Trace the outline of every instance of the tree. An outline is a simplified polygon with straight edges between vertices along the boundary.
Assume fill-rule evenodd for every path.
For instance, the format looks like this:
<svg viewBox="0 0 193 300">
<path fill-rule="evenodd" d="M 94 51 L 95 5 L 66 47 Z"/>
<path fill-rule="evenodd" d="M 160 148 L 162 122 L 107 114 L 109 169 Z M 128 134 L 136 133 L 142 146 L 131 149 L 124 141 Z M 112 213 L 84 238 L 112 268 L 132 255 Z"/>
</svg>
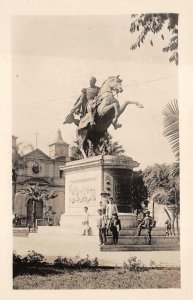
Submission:
<svg viewBox="0 0 193 300">
<path fill-rule="evenodd" d="M 113 139 L 111 135 L 107 132 L 104 137 L 102 137 L 94 152 L 93 147 L 90 143 L 88 151 L 88 157 L 90 157 L 100 155 L 121 155 L 125 152 L 122 146 L 117 141 L 113 141 Z M 83 156 L 78 146 L 78 142 L 76 140 L 73 145 L 70 146 L 70 159 L 71 161 L 76 160 L 83 159 Z"/>
<path fill-rule="evenodd" d="M 178 14 L 171 13 L 167 14 L 164 13 L 160 14 L 133 14 L 131 17 L 136 19 L 131 23 L 130 27 L 130 31 L 132 34 L 138 31 L 139 33 L 138 37 L 135 43 L 133 43 L 129 49 L 134 50 L 138 47 L 142 46 L 147 36 L 151 33 L 156 34 L 160 33 L 160 37 L 164 40 L 165 39 L 164 35 L 162 31 L 164 27 L 164 25 L 166 25 L 168 30 L 171 34 L 171 36 L 169 42 L 162 50 L 164 52 L 171 52 L 171 55 L 169 59 L 170 62 L 175 62 L 176 65 L 178 65 Z M 153 46 L 153 42 L 151 39 L 150 42 L 151 46 Z"/>
<path fill-rule="evenodd" d="M 36 203 L 40 201 L 43 201 L 43 204 L 46 205 L 46 202 L 47 200 L 55 198 L 57 195 L 55 191 L 53 190 L 49 190 L 49 188 L 45 186 L 43 187 L 42 187 L 37 184 L 35 185 L 26 185 L 23 190 L 22 188 L 20 191 L 20 193 L 24 194 L 27 196 L 27 200 L 32 200 L 32 224 L 35 229 L 36 223 Z"/>
<path fill-rule="evenodd" d="M 20 156 L 23 156 L 30 152 L 34 150 L 34 146 L 30 143 L 26 144 L 22 142 L 21 142 L 19 143 L 18 144 L 18 152 Z"/>
<path fill-rule="evenodd" d="M 75 141 L 73 145 L 70 145 L 69 152 L 69 160 L 72 161 L 83 159 L 83 156 L 78 146 L 78 142 Z"/>
<path fill-rule="evenodd" d="M 13 200 L 14 200 L 17 189 L 17 183 L 18 171 L 19 169 L 23 169 L 27 167 L 27 160 L 22 158 L 23 152 L 27 148 L 31 147 L 32 150 L 33 148 L 33 146 L 31 144 L 25 145 L 22 143 L 17 144 L 16 139 L 17 141 L 17 137 L 13 135 L 12 136 L 12 175 L 13 193 Z M 22 148 L 21 150 L 21 146 L 22 144 Z"/>
<path fill-rule="evenodd" d="M 173 167 L 172 172 L 173 176 L 179 176 L 179 171 L 180 173 L 179 166 L 180 159 L 179 142 L 179 114 L 178 103 L 176 99 L 167 104 L 166 108 L 162 111 L 163 117 L 164 127 L 164 131 L 163 133 L 166 138 L 168 138 L 172 150 L 175 156 L 176 160 L 176 161 Z"/>
<path fill-rule="evenodd" d="M 107 155 L 121 155 L 126 151 L 122 148 L 124 147 L 117 142 L 118 141 L 113 141 L 113 139 L 111 135 L 107 132 L 103 138 L 102 137 L 99 144 L 97 149 L 99 156 L 100 154 Z"/>
<path fill-rule="evenodd" d="M 180 158 L 179 139 L 179 114 L 178 103 L 176 99 L 167 104 L 166 108 L 164 109 L 162 113 L 164 117 L 163 122 L 164 120 L 164 128 L 165 128 L 163 133 L 165 137 L 167 137 L 171 146 L 171 148 L 175 156 L 176 160 L 176 161 L 172 167 L 172 175 L 175 179 L 173 186 L 173 192 L 175 196 L 176 214 L 177 228 L 178 234 L 179 236 L 179 230 L 178 217 L 180 210 L 180 200 L 179 189 L 180 191 L 179 183 L 180 165 L 179 167 L 180 162 Z"/>
<path fill-rule="evenodd" d="M 133 174 L 133 187 L 132 191 L 133 197 L 133 208 L 136 209 L 140 209 L 141 207 L 142 202 L 143 202 L 147 201 L 148 195 L 147 188 L 145 185 L 145 183 L 143 177 L 143 173 L 140 169 L 139 171 L 134 171 Z"/>
<path fill-rule="evenodd" d="M 27 160 L 21 156 L 27 151 L 32 151 L 34 148 L 32 144 L 26 144 L 26 145 L 23 143 L 22 142 L 17 144 L 16 140 L 18 138 L 12 135 L 12 175 L 13 193 L 13 200 L 14 200 L 17 189 L 17 185 L 18 171 L 19 169 L 23 169 L 27 167 Z"/>
<path fill-rule="evenodd" d="M 168 217 L 171 221 L 173 234 L 175 235 L 174 223 L 177 219 L 177 229 L 179 233 L 178 223 L 180 191 L 179 190 L 179 177 L 177 176 L 174 177 L 171 171 L 172 167 L 169 165 L 164 164 L 160 165 L 156 163 L 154 166 L 148 167 L 143 171 L 144 181 L 146 186 L 148 190 L 149 195 L 153 201 L 158 203 L 164 205 L 164 209 Z"/>
<path fill-rule="evenodd" d="M 25 144 L 22 142 L 21 142 L 17 144 L 16 139 L 17 141 L 17 137 L 13 136 L 12 137 L 12 180 L 15 184 L 17 181 L 17 173 L 19 169 L 22 169 L 26 167 L 27 165 L 27 161 L 22 156 L 27 153 L 33 150 L 34 150 L 34 148 L 32 144 Z"/>
</svg>

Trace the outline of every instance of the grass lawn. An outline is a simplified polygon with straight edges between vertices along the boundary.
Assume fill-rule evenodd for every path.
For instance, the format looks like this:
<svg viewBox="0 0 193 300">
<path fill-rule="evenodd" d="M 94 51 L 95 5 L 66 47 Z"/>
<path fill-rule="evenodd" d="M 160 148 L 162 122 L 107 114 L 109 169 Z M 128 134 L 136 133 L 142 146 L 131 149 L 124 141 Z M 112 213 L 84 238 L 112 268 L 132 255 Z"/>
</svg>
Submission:
<svg viewBox="0 0 193 300">
<path fill-rule="evenodd" d="M 81 270 L 71 270 L 67 269 L 63 270 L 55 269 L 51 270 L 36 270 L 26 271 L 16 275 L 13 280 L 13 288 L 16 289 L 131 289 L 129 288 L 135 289 L 168 288 L 180 288 L 180 269 L 150 269 L 147 271 L 141 271 L 137 272 L 122 268 L 108 269 L 102 269 L 98 268 L 94 270 L 87 269 Z"/>
</svg>

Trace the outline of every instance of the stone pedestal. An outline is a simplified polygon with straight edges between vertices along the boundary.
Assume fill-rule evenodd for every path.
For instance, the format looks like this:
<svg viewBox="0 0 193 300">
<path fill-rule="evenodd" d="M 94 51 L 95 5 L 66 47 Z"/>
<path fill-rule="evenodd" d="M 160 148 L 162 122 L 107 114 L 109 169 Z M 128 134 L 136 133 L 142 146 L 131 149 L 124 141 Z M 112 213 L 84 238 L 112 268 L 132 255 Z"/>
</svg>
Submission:
<svg viewBox="0 0 193 300">
<path fill-rule="evenodd" d="M 130 227 L 135 223 L 136 218 L 133 213 L 132 202 L 132 189 L 133 169 L 140 165 L 130 157 L 120 155 L 122 156 L 99 156 L 66 163 L 67 164 L 59 169 L 63 170 L 65 175 L 65 213 L 61 216 L 60 225 L 63 226 L 67 226 L 67 218 L 68 220 L 68 225 L 71 218 L 74 224 L 81 225 L 81 217 L 84 213 L 84 206 L 88 206 L 88 211 L 93 224 L 96 224 L 97 211 L 101 197 L 100 194 L 103 190 L 107 191 L 114 199 L 121 217 L 123 226 Z"/>
</svg>

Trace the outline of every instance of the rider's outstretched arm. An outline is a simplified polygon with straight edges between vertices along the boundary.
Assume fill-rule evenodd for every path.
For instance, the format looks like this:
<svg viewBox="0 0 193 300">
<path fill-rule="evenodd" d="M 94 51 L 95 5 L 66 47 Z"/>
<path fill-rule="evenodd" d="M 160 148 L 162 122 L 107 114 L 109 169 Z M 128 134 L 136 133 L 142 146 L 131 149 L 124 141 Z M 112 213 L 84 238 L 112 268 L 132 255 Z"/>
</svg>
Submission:
<svg viewBox="0 0 193 300">
<path fill-rule="evenodd" d="M 86 95 L 86 93 L 85 89 L 83 89 L 81 94 L 79 98 L 76 103 L 75 103 L 73 108 L 72 109 L 70 113 L 72 113 L 76 111 L 82 104 Z"/>
<path fill-rule="evenodd" d="M 83 93 L 81 93 L 81 95 L 78 100 L 75 104 L 71 111 L 71 113 L 75 112 L 82 104 L 84 100 L 85 94 Z"/>
</svg>

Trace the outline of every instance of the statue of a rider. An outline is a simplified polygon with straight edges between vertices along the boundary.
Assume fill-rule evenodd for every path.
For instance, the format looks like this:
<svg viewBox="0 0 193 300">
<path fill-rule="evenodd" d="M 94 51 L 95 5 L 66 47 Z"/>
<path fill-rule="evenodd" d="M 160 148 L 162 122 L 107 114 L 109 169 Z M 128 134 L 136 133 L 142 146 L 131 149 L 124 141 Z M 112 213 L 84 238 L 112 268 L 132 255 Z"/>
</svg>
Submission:
<svg viewBox="0 0 193 300">
<path fill-rule="evenodd" d="M 98 95 L 100 87 L 96 86 L 96 79 L 95 77 L 91 77 L 90 80 L 90 86 L 87 88 L 83 88 L 80 96 L 75 103 L 73 108 L 72 109 L 64 122 L 64 124 L 74 122 L 77 126 L 78 124 L 79 123 L 76 124 L 76 119 L 74 119 L 73 114 L 79 115 L 80 119 L 84 117 L 87 113 L 88 114 L 90 126 L 93 127 L 91 126 L 95 125 L 94 118 L 94 110 L 96 103 L 96 96 Z"/>
</svg>

